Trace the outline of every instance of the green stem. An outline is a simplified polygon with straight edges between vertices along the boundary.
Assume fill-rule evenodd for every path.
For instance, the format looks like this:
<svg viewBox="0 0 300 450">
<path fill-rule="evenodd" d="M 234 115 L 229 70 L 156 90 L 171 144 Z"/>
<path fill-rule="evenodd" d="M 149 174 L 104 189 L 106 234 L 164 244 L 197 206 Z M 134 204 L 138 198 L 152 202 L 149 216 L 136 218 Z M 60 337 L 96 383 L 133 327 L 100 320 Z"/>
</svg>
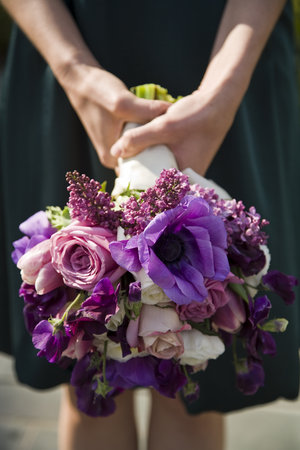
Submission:
<svg viewBox="0 0 300 450">
<path fill-rule="evenodd" d="M 106 372 L 106 361 L 107 347 L 108 343 L 107 339 L 104 343 L 104 349 L 102 357 L 102 371 L 103 381 L 105 385 L 107 385 Z"/>
<path fill-rule="evenodd" d="M 82 303 L 85 299 L 85 294 L 82 290 L 80 292 L 73 301 L 69 304 L 64 313 L 61 319 L 49 319 L 50 322 L 52 322 L 54 330 L 53 332 L 54 334 L 60 329 L 67 318 L 69 313 L 71 309 L 74 309 L 80 307 Z"/>
</svg>

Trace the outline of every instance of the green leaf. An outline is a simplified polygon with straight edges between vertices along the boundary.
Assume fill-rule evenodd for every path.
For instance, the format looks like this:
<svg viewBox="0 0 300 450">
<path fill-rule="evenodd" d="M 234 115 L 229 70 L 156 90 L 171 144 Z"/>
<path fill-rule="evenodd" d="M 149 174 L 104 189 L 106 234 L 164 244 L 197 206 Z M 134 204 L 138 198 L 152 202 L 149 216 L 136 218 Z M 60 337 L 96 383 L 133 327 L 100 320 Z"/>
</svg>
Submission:
<svg viewBox="0 0 300 450">
<path fill-rule="evenodd" d="M 218 333 L 214 331 L 211 327 L 211 325 L 209 319 L 205 319 L 203 322 L 197 323 L 199 322 L 188 321 L 188 322 L 192 327 L 192 328 L 196 329 L 206 335 L 218 336 Z"/>
<path fill-rule="evenodd" d="M 105 181 L 101 183 L 101 187 L 100 192 L 106 192 L 107 182 L 108 181 Z"/>
<path fill-rule="evenodd" d="M 239 284 L 231 283 L 229 283 L 229 288 L 244 300 L 245 300 L 246 303 L 249 303 L 248 298 L 247 292 L 243 285 Z"/>
<path fill-rule="evenodd" d="M 46 208 L 46 212 L 48 219 L 53 227 L 59 230 L 69 225 L 71 221 L 70 212 L 69 214 L 69 209 L 66 205 L 63 210 L 60 207 L 56 206 L 49 206 Z"/>
</svg>

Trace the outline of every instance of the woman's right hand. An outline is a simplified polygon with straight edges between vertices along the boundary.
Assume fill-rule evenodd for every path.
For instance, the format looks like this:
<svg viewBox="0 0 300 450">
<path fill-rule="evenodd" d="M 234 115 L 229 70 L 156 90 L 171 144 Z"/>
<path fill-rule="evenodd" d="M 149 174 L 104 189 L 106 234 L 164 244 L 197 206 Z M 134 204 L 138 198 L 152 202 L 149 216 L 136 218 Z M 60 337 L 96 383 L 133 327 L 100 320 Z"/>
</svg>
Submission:
<svg viewBox="0 0 300 450">
<path fill-rule="evenodd" d="M 110 168 L 114 168 L 117 163 L 117 159 L 110 154 L 110 149 L 120 136 L 124 125 L 127 122 L 145 123 L 166 112 L 170 104 L 166 102 L 154 100 L 147 100 L 138 98 L 128 90 L 122 81 L 112 74 L 104 70 L 97 65 L 91 65 L 79 63 L 74 65 L 60 77 L 59 81 L 66 93 L 72 105 L 80 119 L 97 152 L 100 160 L 103 165 Z"/>
</svg>

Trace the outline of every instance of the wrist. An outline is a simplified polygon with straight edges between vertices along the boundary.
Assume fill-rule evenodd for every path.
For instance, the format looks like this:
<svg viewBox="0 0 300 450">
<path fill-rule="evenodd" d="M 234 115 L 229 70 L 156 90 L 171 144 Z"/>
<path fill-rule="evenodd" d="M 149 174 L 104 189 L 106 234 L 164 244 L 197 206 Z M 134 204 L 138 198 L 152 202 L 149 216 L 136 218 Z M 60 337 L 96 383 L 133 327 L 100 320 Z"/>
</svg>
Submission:
<svg viewBox="0 0 300 450">
<path fill-rule="evenodd" d="M 71 50 L 58 58 L 54 58 L 54 63 L 52 64 L 50 63 L 51 68 L 57 80 L 61 85 L 64 89 L 69 87 L 72 83 L 80 81 L 85 79 L 89 72 L 89 68 L 94 67 L 100 68 L 99 64 L 92 54 L 88 51 L 76 51 Z"/>
</svg>

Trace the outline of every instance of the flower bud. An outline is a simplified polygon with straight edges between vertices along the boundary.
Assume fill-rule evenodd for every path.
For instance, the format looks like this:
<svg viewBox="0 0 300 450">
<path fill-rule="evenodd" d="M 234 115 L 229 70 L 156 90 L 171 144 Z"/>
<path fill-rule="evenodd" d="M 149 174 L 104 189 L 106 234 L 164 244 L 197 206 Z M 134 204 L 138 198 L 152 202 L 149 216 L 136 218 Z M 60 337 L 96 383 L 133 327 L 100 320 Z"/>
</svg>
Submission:
<svg viewBox="0 0 300 450">
<path fill-rule="evenodd" d="M 222 307 L 218 309 L 212 318 L 213 325 L 218 329 L 220 329 L 230 333 L 234 333 L 238 331 L 246 319 L 246 313 L 244 303 L 244 301 L 233 292 L 229 289 L 226 289 L 229 300 L 227 304 Z"/>
</svg>

